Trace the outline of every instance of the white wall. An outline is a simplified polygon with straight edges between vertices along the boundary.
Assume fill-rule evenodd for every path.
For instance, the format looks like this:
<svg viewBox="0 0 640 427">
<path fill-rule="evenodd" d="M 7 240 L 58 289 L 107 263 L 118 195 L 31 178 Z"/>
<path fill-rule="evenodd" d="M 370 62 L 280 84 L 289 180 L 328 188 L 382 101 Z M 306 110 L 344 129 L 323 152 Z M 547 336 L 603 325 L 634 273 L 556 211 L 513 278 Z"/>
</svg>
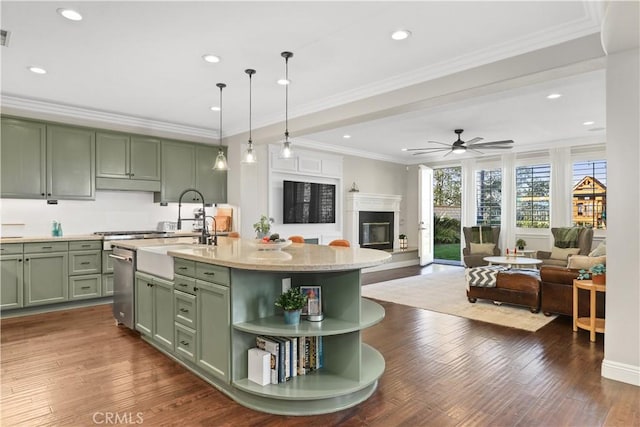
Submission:
<svg viewBox="0 0 640 427">
<path fill-rule="evenodd" d="M 79 234 L 90 234 L 97 231 L 156 230 L 159 221 L 177 221 L 178 209 L 176 202 L 165 207 L 153 202 L 153 192 L 105 191 L 96 191 L 95 201 L 59 200 L 57 205 L 48 205 L 45 200 L 0 199 L 0 217 L 3 225 L 2 229 L 5 236 L 49 236 L 51 232 L 51 224 L 53 220 L 61 221 L 64 235 Z M 193 209 L 202 205 L 185 203 L 182 207 L 182 216 L 192 218 Z M 184 221 L 183 230 L 191 230 L 192 223 Z M 207 215 L 215 213 L 215 207 L 207 208 Z M 24 224 L 24 226 L 7 226 L 3 224 Z"/>
</svg>

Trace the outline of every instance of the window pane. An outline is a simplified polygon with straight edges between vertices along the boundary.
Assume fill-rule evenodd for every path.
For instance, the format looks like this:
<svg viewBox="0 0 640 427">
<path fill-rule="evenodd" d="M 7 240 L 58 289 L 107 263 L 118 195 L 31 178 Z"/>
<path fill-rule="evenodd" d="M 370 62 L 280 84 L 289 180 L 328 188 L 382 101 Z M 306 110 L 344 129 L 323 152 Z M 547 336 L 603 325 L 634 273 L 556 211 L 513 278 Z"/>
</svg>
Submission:
<svg viewBox="0 0 640 427">
<path fill-rule="evenodd" d="M 602 160 L 594 161 L 577 162 L 573 164 L 572 216 L 574 225 L 579 226 L 587 226 L 599 229 L 606 229 L 606 161 Z"/>
<path fill-rule="evenodd" d="M 481 170 L 476 172 L 476 203 L 477 207 L 476 218 L 476 223 L 480 225 L 501 225 L 501 186 L 502 182 L 501 169 L 494 170 Z"/>
<path fill-rule="evenodd" d="M 525 166 L 516 168 L 516 226 L 523 228 L 549 228 L 549 197 L 550 165 L 541 165 Z"/>
</svg>

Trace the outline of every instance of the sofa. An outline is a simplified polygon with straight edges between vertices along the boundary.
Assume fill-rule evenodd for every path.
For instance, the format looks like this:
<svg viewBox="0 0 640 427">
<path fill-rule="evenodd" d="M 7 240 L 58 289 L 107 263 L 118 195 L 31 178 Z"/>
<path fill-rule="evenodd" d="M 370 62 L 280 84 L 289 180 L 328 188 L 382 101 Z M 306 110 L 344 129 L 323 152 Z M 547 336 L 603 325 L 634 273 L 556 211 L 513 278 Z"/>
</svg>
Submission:
<svg viewBox="0 0 640 427">
<path fill-rule="evenodd" d="M 540 287 L 540 283 L 537 271 L 529 270 L 508 270 L 498 272 L 495 276 L 495 287 L 472 286 L 468 281 L 467 295 L 469 303 L 474 303 L 479 299 L 484 299 L 518 305 L 525 306 L 529 308 L 532 313 L 536 313 L 540 311 L 541 292 Z"/>
<path fill-rule="evenodd" d="M 543 266 L 540 268 L 541 288 L 541 311 L 546 315 L 557 314 L 571 316 L 573 315 L 573 280 L 577 278 L 579 274 L 579 269 L 575 268 L 552 266 Z M 578 313 L 579 317 L 588 317 L 590 311 L 589 292 L 586 290 L 579 289 L 579 298 Z M 596 292 L 596 317 L 605 318 L 605 294 L 601 292 Z"/>
<path fill-rule="evenodd" d="M 501 250 L 498 244 L 500 233 L 500 226 L 483 226 L 482 228 L 486 230 L 490 228 L 489 239 L 484 243 L 477 243 L 472 237 L 472 229 L 477 227 L 463 227 L 463 233 L 465 240 L 465 246 L 463 249 L 463 262 L 466 267 L 475 267 L 488 265 L 488 262 L 484 261 L 484 258 L 490 256 L 501 256 Z"/>
<path fill-rule="evenodd" d="M 537 251 L 535 255 L 536 258 L 542 261 L 543 266 L 547 265 L 563 267 L 567 267 L 568 263 L 568 258 L 572 255 L 576 254 L 581 255 L 587 255 L 591 252 L 591 248 L 593 239 L 593 228 L 583 227 L 579 229 L 577 238 L 574 247 L 561 248 L 556 246 L 556 242 L 558 242 L 558 235 L 563 228 L 550 228 L 554 239 L 554 246 L 552 251 Z"/>
</svg>

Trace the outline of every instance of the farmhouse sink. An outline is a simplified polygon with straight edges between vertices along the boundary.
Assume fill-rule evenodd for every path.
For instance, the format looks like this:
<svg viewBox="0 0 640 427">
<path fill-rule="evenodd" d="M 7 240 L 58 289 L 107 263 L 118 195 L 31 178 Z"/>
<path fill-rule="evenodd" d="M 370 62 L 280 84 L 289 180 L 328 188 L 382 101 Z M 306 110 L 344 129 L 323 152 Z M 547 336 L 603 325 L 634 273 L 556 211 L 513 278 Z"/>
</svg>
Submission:
<svg viewBox="0 0 640 427">
<path fill-rule="evenodd" d="M 196 245 L 190 244 L 174 244 L 172 245 L 151 246 L 139 247 L 137 250 L 137 271 L 145 272 L 153 275 L 171 280 L 174 280 L 174 266 L 173 257 L 167 255 L 167 252 L 182 249 L 192 248 Z"/>
</svg>

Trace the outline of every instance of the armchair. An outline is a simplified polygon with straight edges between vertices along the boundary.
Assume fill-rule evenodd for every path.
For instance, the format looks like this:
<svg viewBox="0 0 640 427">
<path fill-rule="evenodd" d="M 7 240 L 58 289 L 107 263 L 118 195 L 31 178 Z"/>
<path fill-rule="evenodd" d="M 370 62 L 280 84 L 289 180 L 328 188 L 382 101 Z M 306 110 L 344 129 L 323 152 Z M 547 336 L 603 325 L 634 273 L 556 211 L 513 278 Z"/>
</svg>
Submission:
<svg viewBox="0 0 640 427">
<path fill-rule="evenodd" d="M 473 239 L 473 229 L 478 227 L 463 227 L 463 233 L 465 240 L 465 246 L 463 249 L 463 260 L 466 267 L 475 267 L 488 265 L 488 263 L 482 259 L 488 256 L 497 256 L 501 255 L 501 250 L 499 246 L 500 226 L 483 226 L 482 230 L 490 229 L 491 233 L 483 233 L 483 237 L 488 235 L 489 239 L 483 238 L 483 243 L 488 244 L 494 244 L 493 248 L 490 248 L 479 246 L 480 242 L 479 239 Z"/>
<path fill-rule="evenodd" d="M 550 251 L 537 251 L 535 255 L 537 259 L 542 260 L 542 265 L 549 266 L 567 267 L 568 263 L 568 257 L 575 254 L 579 255 L 587 255 L 590 253 L 593 239 L 593 229 L 591 228 L 584 227 L 579 229 L 576 247 L 573 251 L 568 248 L 562 249 L 556 247 L 557 238 L 561 228 L 551 228 L 551 231 L 554 238 L 554 250 Z M 575 249 L 579 249 L 576 254 Z M 573 254 L 569 252 L 574 252 Z"/>
</svg>

